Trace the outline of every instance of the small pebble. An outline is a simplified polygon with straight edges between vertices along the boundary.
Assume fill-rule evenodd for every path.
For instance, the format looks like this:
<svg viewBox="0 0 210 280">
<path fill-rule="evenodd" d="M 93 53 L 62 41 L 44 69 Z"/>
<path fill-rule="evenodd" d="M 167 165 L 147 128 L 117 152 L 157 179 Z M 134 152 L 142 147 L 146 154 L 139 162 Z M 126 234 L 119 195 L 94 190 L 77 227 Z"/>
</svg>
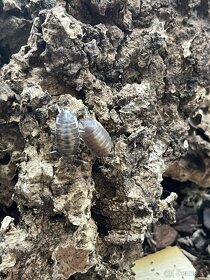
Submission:
<svg viewBox="0 0 210 280">
<path fill-rule="evenodd" d="M 175 241 L 177 236 L 177 232 L 174 228 L 169 225 L 165 224 L 161 224 L 163 225 L 155 225 L 154 228 L 154 240 L 156 241 L 156 245 L 158 249 L 162 249 L 173 244 Z"/>
</svg>

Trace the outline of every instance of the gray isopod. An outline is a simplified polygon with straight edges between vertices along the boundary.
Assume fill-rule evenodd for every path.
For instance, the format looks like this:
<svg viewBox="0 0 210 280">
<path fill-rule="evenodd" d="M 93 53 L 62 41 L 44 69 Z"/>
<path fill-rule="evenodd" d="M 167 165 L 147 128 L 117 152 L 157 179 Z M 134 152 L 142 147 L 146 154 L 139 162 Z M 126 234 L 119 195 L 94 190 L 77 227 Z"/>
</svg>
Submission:
<svg viewBox="0 0 210 280">
<path fill-rule="evenodd" d="M 108 156 L 112 148 L 113 144 L 111 138 L 109 134 L 106 130 L 96 119 L 92 118 L 85 118 L 87 119 L 82 119 L 80 122 L 80 133 L 81 137 L 85 143 L 95 156 L 99 157 Z"/>
<path fill-rule="evenodd" d="M 66 109 L 62 110 L 59 110 L 59 114 L 57 115 L 56 122 L 56 144 L 58 152 L 68 157 L 68 156 L 75 155 L 78 150 L 80 141 L 79 130 L 78 122 L 77 118 L 75 114 Z"/>
</svg>

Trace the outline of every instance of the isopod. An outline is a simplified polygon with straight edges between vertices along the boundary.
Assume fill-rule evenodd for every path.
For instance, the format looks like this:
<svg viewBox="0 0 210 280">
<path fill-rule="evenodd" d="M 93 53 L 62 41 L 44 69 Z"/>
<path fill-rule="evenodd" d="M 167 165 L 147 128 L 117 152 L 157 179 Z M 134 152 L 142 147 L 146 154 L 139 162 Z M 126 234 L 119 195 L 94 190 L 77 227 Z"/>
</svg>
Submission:
<svg viewBox="0 0 210 280">
<path fill-rule="evenodd" d="M 77 118 L 75 114 L 66 109 L 62 110 L 59 110 L 59 114 L 57 115 L 56 122 L 56 144 L 58 152 L 68 157 L 68 156 L 75 155 L 79 147 L 80 140 L 79 131 L 79 127 Z"/>
<path fill-rule="evenodd" d="M 81 120 L 79 125 L 80 127 L 80 133 L 81 137 L 85 143 L 95 156 L 99 157 L 108 156 L 112 148 L 113 144 L 111 138 L 109 134 L 106 130 L 96 119 L 92 118 L 86 118 Z"/>
</svg>

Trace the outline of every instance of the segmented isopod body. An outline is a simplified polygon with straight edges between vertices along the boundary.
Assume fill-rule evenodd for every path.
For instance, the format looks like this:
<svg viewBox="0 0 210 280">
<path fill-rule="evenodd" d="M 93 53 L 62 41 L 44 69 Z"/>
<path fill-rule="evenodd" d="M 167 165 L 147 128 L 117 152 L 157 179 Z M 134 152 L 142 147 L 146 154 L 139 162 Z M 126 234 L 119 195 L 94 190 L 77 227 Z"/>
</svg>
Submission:
<svg viewBox="0 0 210 280">
<path fill-rule="evenodd" d="M 80 123 L 81 133 L 80 131 L 81 137 L 85 143 L 95 156 L 99 157 L 108 156 L 113 146 L 111 138 L 106 130 L 96 119 L 91 118 L 87 118 L 80 121 Z"/>
<path fill-rule="evenodd" d="M 60 111 L 56 119 L 56 143 L 57 149 L 62 155 L 67 156 L 74 155 L 77 151 L 79 147 L 80 140 L 79 132 L 79 128 L 77 118 L 75 114 L 66 109 L 61 111 Z"/>
</svg>

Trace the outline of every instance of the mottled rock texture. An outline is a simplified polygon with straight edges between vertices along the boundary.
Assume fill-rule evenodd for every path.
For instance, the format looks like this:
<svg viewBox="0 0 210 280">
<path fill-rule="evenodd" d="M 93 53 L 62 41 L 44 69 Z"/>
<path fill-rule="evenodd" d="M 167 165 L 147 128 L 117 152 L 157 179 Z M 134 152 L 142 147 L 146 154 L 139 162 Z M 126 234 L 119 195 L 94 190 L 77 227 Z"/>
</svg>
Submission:
<svg viewBox="0 0 210 280">
<path fill-rule="evenodd" d="M 131 268 L 133 261 L 142 255 L 142 244 L 147 228 L 162 217 L 168 224 L 174 221 L 173 203 L 177 196 L 173 192 L 165 199 L 161 199 L 162 189 L 161 185 L 162 175 L 181 178 L 176 165 L 181 167 L 179 159 L 185 157 L 196 168 L 197 145 L 204 152 L 201 156 L 202 170 L 209 170 L 209 149 L 208 98 L 210 69 L 209 34 L 209 7 L 207 1 L 155 1 L 115 0 L 31 1 L 0 1 L 0 57 L 1 68 L 0 93 L 0 203 L 5 209 L 15 203 L 19 210 L 19 218 L 15 220 L 5 216 L 2 223 L 0 248 L 2 260 L 0 271 L 2 279 L 84 280 L 91 279 L 128 280 L 134 278 Z M 114 147 L 109 157 L 96 159 L 82 142 L 79 154 L 65 158 L 55 152 L 55 119 L 58 112 L 57 104 L 77 113 L 78 120 L 88 113 L 96 117 L 111 135 Z M 200 105 L 203 106 L 201 118 L 197 110 Z"/>
<path fill-rule="evenodd" d="M 9 62 L 11 55 L 15 53 L 19 50 L 21 46 L 26 44 L 29 36 L 33 20 L 39 13 L 43 9 L 47 9 L 51 8 L 56 5 L 56 0 L 43 0 L 45 1 L 37 0 L 0 0 L 0 67 L 4 64 Z"/>
</svg>

